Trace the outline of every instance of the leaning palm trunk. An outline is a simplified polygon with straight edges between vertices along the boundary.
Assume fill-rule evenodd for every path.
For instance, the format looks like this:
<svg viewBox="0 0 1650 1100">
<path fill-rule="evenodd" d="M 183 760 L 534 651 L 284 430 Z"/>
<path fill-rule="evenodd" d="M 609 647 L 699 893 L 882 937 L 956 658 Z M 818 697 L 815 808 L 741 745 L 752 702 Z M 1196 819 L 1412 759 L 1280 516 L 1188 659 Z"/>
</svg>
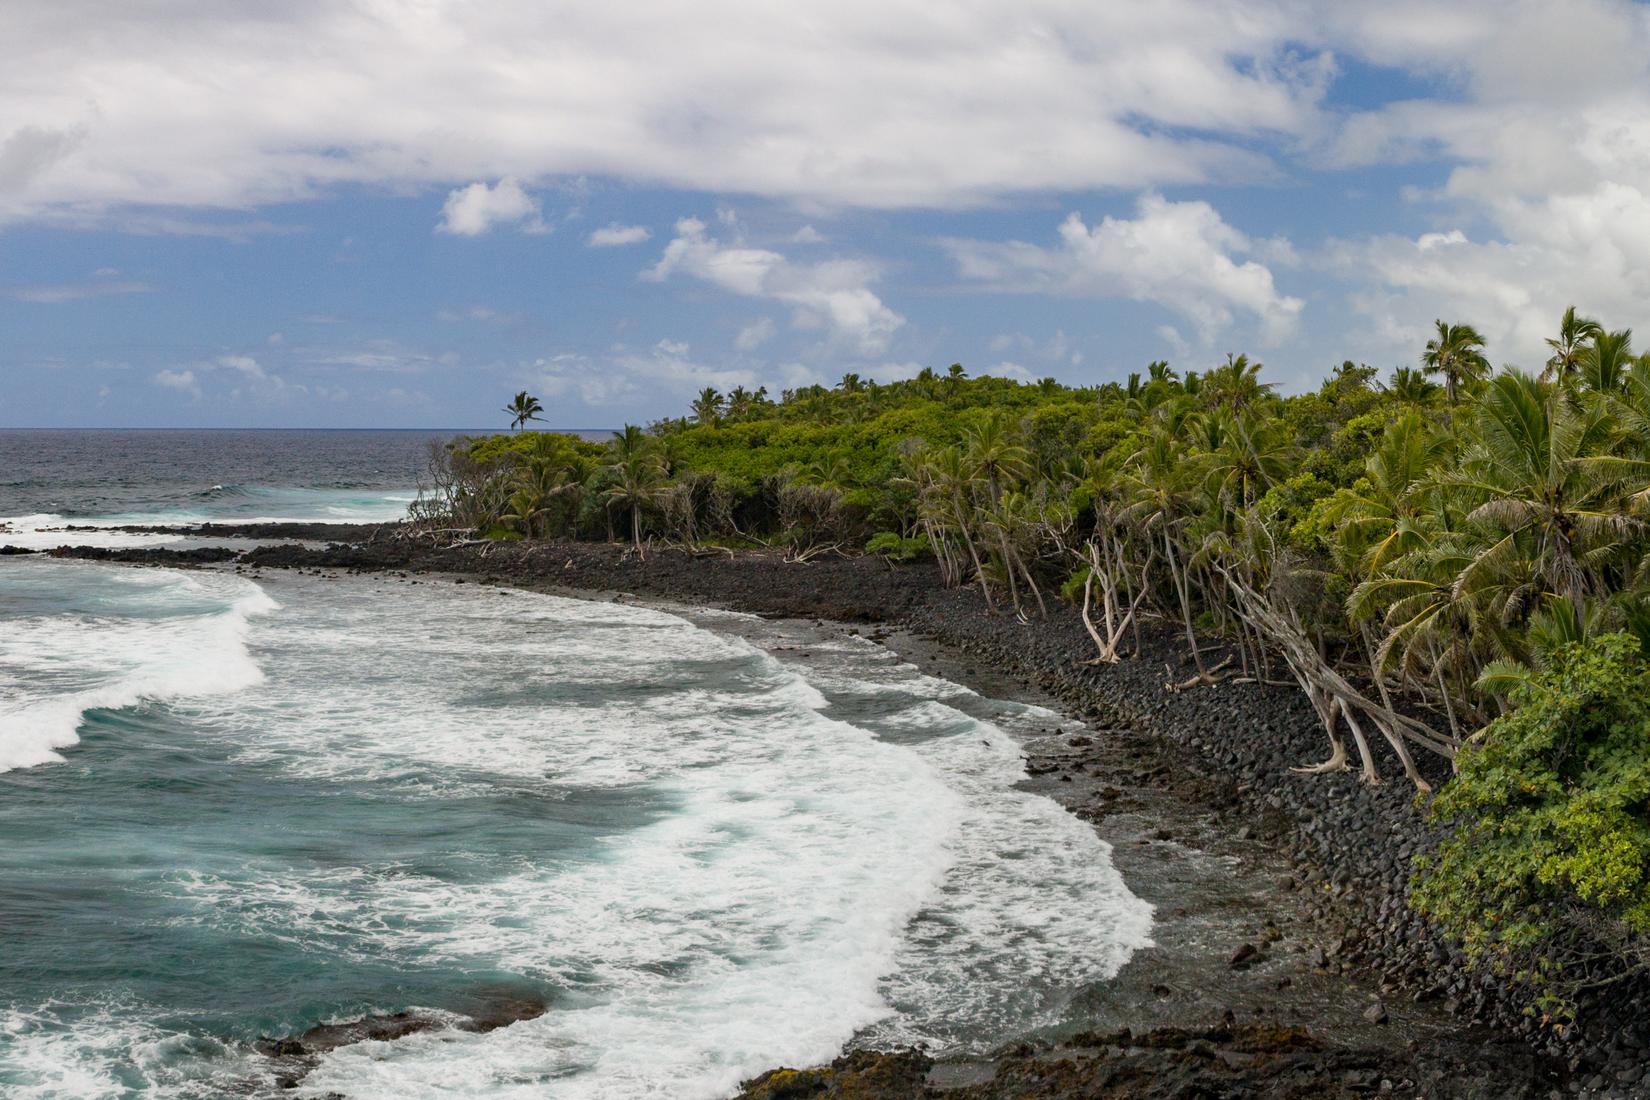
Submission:
<svg viewBox="0 0 1650 1100">
<path fill-rule="evenodd" d="M 1141 583 L 1130 599 L 1126 612 L 1121 611 L 1117 598 L 1118 581 L 1113 572 L 1112 544 L 1109 539 L 1101 538 L 1101 545 L 1106 551 L 1104 565 L 1101 560 L 1101 548 L 1092 540 L 1086 544 L 1086 559 L 1089 563 L 1081 608 L 1083 622 L 1098 651 L 1098 656 L 1089 663 L 1114 663 L 1119 660 L 1118 648 L 1123 638 L 1133 624 L 1138 610 L 1148 591 L 1144 578 L 1155 560 L 1155 546 L 1142 569 Z M 1105 636 L 1101 635 L 1092 618 L 1093 592 L 1097 579 L 1101 589 Z"/>
<path fill-rule="evenodd" d="M 1189 579 L 1184 574 L 1175 551 L 1172 537 L 1169 531 L 1164 529 L 1163 539 L 1167 560 L 1180 605 L 1185 634 L 1198 674 L 1181 686 L 1187 687 L 1200 683 L 1215 683 L 1212 672 L 1205 667 L 1194 628 L 1188 589 Z"/>
<path fill-rule="evenodd" d="M 988 609 L 995 612 L 995 606 L 985 572 L 975 544 L 969 531 L 960 494 L 954 492 L 952 501 L 959 531 L 966 547 Z"/>
<path fill-rule="evenodd" d="M 1423 791 L 1430 790 L 1407 751 L 1398 749 L 1404 739 L 1452 759 L 1459 743 L 1457 739 L 1441 734 L 1415 719 L 1394 710 L 1389 701 L 1375 702 L 1357 689 L 1334 668 L 1308 636 L 1291 609 L 1286 615 L 1253 587 L 1217 563 L 1216 567 L 1233 594 L 1235 610 L 1281 651 L 1284 660 L 1323 718 L 1331 741 L 1331 760 L 1302 770 L 1312 772 L 1337 770 L 1344 765 L 1345 748 L 1337 729 L 1337 717 L 1345 719 L 1360 752 L 1363 781 L 1371 784 L 1380 780 L 1359 720 L 1366 719 L 1395 747 L 1408 777 Z"/>
<path fill-rule="evenodd" d="M 997 532 L 1000 551 L 1003 558 L 1003 570 L 1007 580 L 1012 602 L 1016 617 L 1023 620 L 1025 617 L 1020 598 L 1015 563 L 1012 557 L 1006 533 L 1000 526 Z"/>
</svg>

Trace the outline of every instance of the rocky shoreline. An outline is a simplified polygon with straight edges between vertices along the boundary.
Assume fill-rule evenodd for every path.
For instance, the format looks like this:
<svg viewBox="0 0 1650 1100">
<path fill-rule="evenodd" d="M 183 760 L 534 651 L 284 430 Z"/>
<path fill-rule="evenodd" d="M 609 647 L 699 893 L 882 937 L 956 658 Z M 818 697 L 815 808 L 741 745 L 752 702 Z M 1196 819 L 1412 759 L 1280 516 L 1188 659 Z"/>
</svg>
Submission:
<svg viewBox="0 0 1650 1100">
<path fill-rule="evenodd" d="M 1008 1051 L 968 1076 L 929 1065 L 912 1078 L 918 1054 L 854 1052 L 833 1068 L 769 1075 L 749 1084 L 749 1097 L 946 1095 L 966 1097 L 1367 1095 L 1482 1096 L 1650 1096 L 1650 1044 L 1644 988 L 1616 989 L 1609 1000 L 1584 1006 L 1575 1026 L 1562 1032 L 1526 1015 L 1518 988 L 1461 968 L 1459 955 L 1427 930 L 1402 900 L 1411 860 L 1436 842 L 1394 760 L 1380 760 L 1390 781 L 1375 788 L 1361 786 L 1353 773 L 1303 777 L 1288 768 L 1320 758 L 1325 743 L 1309 704 L 1292 689 L 1228 683 L 1175 692 L 1165 686 L 1187 678 L 1191 661 L 1172 630 L 1147 628 L 1142 657 L 1101 668 L 1085 663 L 1093 647 L 1069 608 L 1027 625 L 986 611 L 976 592 L 943 589 L 926 565 L 895 566 L 870 558 L 822 558 L 800 566 L 770 552 L 657 550 L 644 561 L 613 546 L 576 543 L 486 545 L 437 550 L 379 537 L 373 528 L 350 532 L 354 544 L 260 546 L 244 553 L 234 568 L 388 572 L 414 583 L 429 572 L 532 589 L 622 592 L 778 616 L 893 627 L 897 651 L 959 681 L 1038 692 L 1109 737 L 1068 735 L 1056 755 L 1033 761 L 1032 780 L 1108 834 L 1109 822 L 1139 819 L 1130 804 L 1157 793 L 1204 821 L 1182 838 L 1193 846 L 1234 848 L 1235 875 L 1258 897 L 1258 912 L 1278 913 L 1241 944 L 1204 945 L 1204 988 L 1150 1011 L 1143 1000 L 1127 1028 Z M 68 556 L 202 565 L 192 551 L 70 551 Z M 1337 989 L 1361 1009 L 1362 1025 L 1293 991 L 1316 986 Z M 1419 1020 L 1401 1037 L 1380 1038 L 1389 1015 Z M 338 538 L 335 524 L 323 534 L 288 529 L 288 538 Z M 1260 995 L 1252 975 L 1262 975 L 1273 992 Z M 1228 1016 L 1259 1007 L 1263 1019 Z"/>
</svg>

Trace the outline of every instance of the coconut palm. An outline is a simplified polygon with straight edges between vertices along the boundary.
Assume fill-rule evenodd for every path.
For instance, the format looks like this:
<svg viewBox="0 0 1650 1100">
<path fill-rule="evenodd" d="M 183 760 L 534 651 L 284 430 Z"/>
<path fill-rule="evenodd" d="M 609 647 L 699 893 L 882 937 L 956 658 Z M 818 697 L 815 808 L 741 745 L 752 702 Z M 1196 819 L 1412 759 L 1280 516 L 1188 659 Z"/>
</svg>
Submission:
<svg viewBox="0 0 1650 1100">
<path fill-rule="evenodd" d="M 1590 391 L 1601 394 L 1618 394 L 1625 388 L 1629 374 L 1635 362 L 1631 349 L 1632 333 L 1630 329 L 1609 332 L 1599 331 L 1594 333 L 1591 341 L 1580 351 L 1574 371 L 1566 376 L 1577 380 Z"/>
<path fill-rule="evenodd" d="M 610 456 L 604 468 L 607 484 L 604 494 L 609 508 L 618 507 L 629 510 L 633 547 L 638 554 L 642 553 L 642 510 L 653 505 L 666 480 L 665 465 L 653 440 L 637 426 L 626 424 L 622 431 L 614 433 L 609 444 Z"/>
<path fill-rule="evenodd" d="M 1387 388 L 1394 398 L 1408 404 L 1424 405 L 1429 403 L 1439 388 L 1435 384 L 1427 380 L 1423 372 L 1414 368 L 1406 367 L 1398 367 L 1394 371 Z"/>
<path fill-rule="evenodd" d="M 525 390 L 519 392 L 503 410 L 513 417 L 511 424 L 512 430 L 518 430 L 528 422 L 534 420 L 541 420 L 542 406 L 537 398 L 531 396 Z"/>
<path fill-rule="evenodd" d="M 1225 363 L 1212 369 L 1202 379 L 1198 392 L 1208 406 L 1223 408 L 1235 413 L 1251 408 L 1274 390 L 1276 386 L 1259 382 L 1258 377 L 1264 365 L 1258 362 L 1251 363 L 1245 354 L 1233 355 L 1229 353 Z"/>
<path fill-rule="evenodd" d="M 725 405 L 724 397 L 713 387 L 704 387 L 693 401 L 691 407 L 694 420 L 701 426 L 714 426 L 720 421 Z"/>
<path fill-rule="evenodd" d="M 1621 431 L 1606 407 L 1592 402 L 1580 407 L 1546 391 L 1536 379 L 1512 370 L 1497 377 L 1485 393 L 1475 431 L 1476 453 L 1465 462 L 1457 483 L 1485 498 L 1471 516 L 1495 537 L 1469 568 L 1512 552 L 1513 541 L 1523 537 L 1534 541 L 1532 555 L 1549 590 L 1579 607 L 1601 579 L 1599 564 L 1625 540 L 1643 536 L 1643 522 L 1628 513 L 1627 501 L 1650 484 L 1650 460 L 1613 453 Z"/>
<path fill-rule="evenodd" d="M 1427 344 L 1421 358 L 1422 364 L 1427 373 L 1441 375 L 1444 380 L 1446 398 L 1451 405 L 1457 404 L 1462 386 L 1488 374 L 1490 370 L 1489 362 L 1483 353 L 1484 339 L 1471 325 L 1452 325 L 1438 319 L 1435 323 L 1436 335 Z"/>
<path fill-rule="evenodd" d="M 1583 351 L 1604 331 L 1596 320 L 1578 315 L 1575 306 L 1571 304 L 1562 317 L 1558 336 L 1545 341 L 1554 354 L 1547 360 L 1542 380 L 1564 380 L 1576 372 L 1579 368 Z"/>
</svg>

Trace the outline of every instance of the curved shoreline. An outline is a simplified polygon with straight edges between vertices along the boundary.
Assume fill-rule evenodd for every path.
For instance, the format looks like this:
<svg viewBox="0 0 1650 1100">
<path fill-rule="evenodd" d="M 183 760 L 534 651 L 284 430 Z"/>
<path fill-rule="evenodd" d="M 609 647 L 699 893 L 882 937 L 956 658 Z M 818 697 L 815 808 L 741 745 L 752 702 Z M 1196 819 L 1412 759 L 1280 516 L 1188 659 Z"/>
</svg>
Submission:
<svg viewBox="0 0 1650 1100">
<path fill-rule="evenodd" d="M 1074 613 L 1025 626 L 986 613 L 974 593 L 944 590 L 924 566 L 891 567 L 873 559 L 832 559 L 801 566 L 764 552 L 695 554 L 661 549 L 643 563 L 614 546 L 556 543 L 433 551 L 381 542 L 328 548 L 262 547 L 246 553 L 238 569 L 286 568 L 398 573 L 452 573 L 462 579 L 571 594 L 618 591 L 812 620 L 888 624 L 884 639 L 906 658 L 991 694 L 1045 693 L 1064 712 L 1125 731 L 1072 746 L 1032 780 L 1105 831 L 1127 821 L 1155 821 L 1168 837 L 1134 837 L 1143 857 L 1154 847 L 1228 848 L 1249 891 L 1281 916 L 1276 940 L 1207 944 L 1192 971 L 1223 992 L 1248 976 L 1264 977 L 1274 988 L 1250 996 L 1270 1004 L 1277 1048 L 1267 1053 L 1320 1077 L 1321 1095 L 1361 1095 L 1385 1081 L 1424 1089 L 1419 1095 L 1637 1095 L 1644 1050 L 1632 1002 L 1584 1018 L 1578 1035 L 1510 1039 L 1520 1023 L 1514 998 L 1495 979 L 1463 973 L 1448 950 L 1425 934 L 1400 901 L 1408 858 L 1427 844 L 1429 831 L 1399 784 L 1364 789 L 1350 776 L 1293 776 L 1286 770 L 1321 750 L 1306 703 L 1290 690 L 1224 684 L 1175 694 L 1162 690 L 1184 661 L 1173 638 L 1148 630 L 1146 657 L 1099 669 L 1085 664 L 1089 646 Z M 1156 996 L 1133 1005 L 1135 1037 L 1086 1035 L 1092 1047 L 1024 1051 L 967 1072 L 941 1066 L 929 1079 L 969 1086 L 966 1096 L 994 1097 L 981 1073 L 1017 1079 L 1015 1096 L 1102 1095 L 1100 1075 L 1137 1062 L 1168 1081 L 1184 1075 L 1188 1042 L 1233 1056 L 1232 1044 L 1255 1046 L 1253 1033 L 1221 1021 L 1227 1008 L 1250 1010 L 1242 994 L 1200 1006 Z M 1341 990 L 1359 1013 L 1334 1012 L 1320 999 L 1296 1008 L 1327 1047 L 1313 1052 L 1282 1033 L 1292 997 L 1314 982 Z M 1405 1050 L 1378 1017 L 1404 1015 L 1411 1010 L 1440 1024 Z M 1051 1061 L 1091 1066 L 1088 1077 L 1034 1086 L 1035 1068 Z M 1150 1036 L 1163 1016 L 1201 1028 L 1197 1038 Z M 1129 837 L 1113 845 L 1132 888 L 1140 879 Z M 1171 799 L 1155 816 L 1130 800 Z M 1500 1024 L 1498 1031 L 1459 1032 L 1471 1020 Z M 1261 959 L 1227 966 L 1248 945 Z M 1224 1094 L 1214 1071 L 1197 1081 Z M 163 563 L 165 554 L 145 550 L 137 560 Z M 1354 1054 L 1373 1070 L 1340 1065 Z M 756 1095 L 835 1095 L 818 1091 Z M 1199 814 L 1208 824 L 1186 827 Z"/>
</svg>

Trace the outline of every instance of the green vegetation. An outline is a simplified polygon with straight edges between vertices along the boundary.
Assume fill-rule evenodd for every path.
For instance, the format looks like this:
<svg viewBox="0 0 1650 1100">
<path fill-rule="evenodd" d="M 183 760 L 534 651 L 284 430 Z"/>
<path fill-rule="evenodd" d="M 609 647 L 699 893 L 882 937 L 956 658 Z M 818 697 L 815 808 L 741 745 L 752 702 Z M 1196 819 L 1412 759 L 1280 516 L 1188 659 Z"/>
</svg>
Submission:
<svg viewBox="0 0 1650 1100">
<path fill-rule="evenodd" d="M 1122 382 L 1086 388 L 968 376 L 960 366 L 885 385 L 849 374 L 836 387 L 699 393 L 688 417 L 625 430 L 604 446 L 542 432 L 464 441 L 439 454 L 417 519 L 434 531 L 626 540 L 639 555 L 652 543 L 775 546 L 797 561 L 836 551 L 931 559 L 943 584 L 976 586 L 992 608 L 1033 623 L 1060 599 L 1076 604 L 1102 663 L 1138 648 L 1141 619 L 1155 616 L 1183 633 L 1198 672 L 1172 691 L 1231 677 L 1298 684 L 1322 720 L 1328 752 L 1308 773 L 1358 768 L 1363 782 L 1381 781 L 1371 744 L 1383 740 L 1419 791 L 1429 790 L 1416 756 L 1447 757 L 1460 771 L 1437 810 L 1461 825 L 1416 898 L 1477 955 L 1546 981 L 1587 943 L 1623 943 L 1642 933 L 1650 902 L 1643 765 L 1650 758 L 1642 673 L 1624 637 L 1650 636 L 1650 356 L 1633 355 L 1629 330 L 1610 331 L 1570 309 L 1561 321 L 1543 372 L 1491 371 L 1481 336 L 1469 325 L 1440 323 L 1417 362 L 1380 381 L 1372 368 L 1346 361 L 1312 392 L 1282 397 L 1244 355 L 1183 376 L 1161 361 Z"/>
<path fill-rule="evenodd" d="M 1650 932 L 1650 665 L 1645 656 L 1646 637 L 1615 633 L 1561 645 L 1537 672 L 1512 689 L 1516 707 L 1490 724 L 1460 753 L 1460 773 L 1441 791 L 1433 809 L 1459 826 L 1416 882 L 1414 903 L 1462 941 L 1469 955 L 1535 982 L 1558 1010 L 1557 993 L 1591 962 L 1588 951 L 1607 952 L 1617 964 L 1650 965 L 1650 949 L 1641 937 Z"/>
</svg>

